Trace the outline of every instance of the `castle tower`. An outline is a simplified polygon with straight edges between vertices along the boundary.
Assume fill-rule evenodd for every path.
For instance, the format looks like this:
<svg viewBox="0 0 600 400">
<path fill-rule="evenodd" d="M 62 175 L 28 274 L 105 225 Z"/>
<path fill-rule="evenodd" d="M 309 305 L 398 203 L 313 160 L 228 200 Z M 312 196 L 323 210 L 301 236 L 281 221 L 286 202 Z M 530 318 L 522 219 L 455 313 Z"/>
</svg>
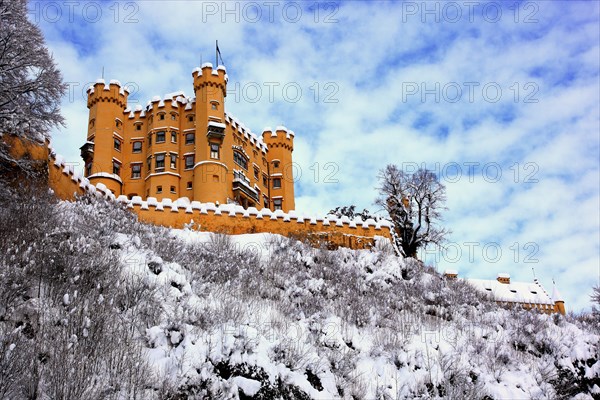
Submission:
<svg viewBox="0 0 600 400">
<path fill-rule="evenodd" d="M 263 141 L 268 147 L 269 174 L 270 186 L 270 209 L 281 209 L 285 212 L 295 209 L 294 194 L 294 167 L 292 159 L 294 132 L 282 126 L 278 126 L 274 131 L 269 128 L 265 128 L 262 134 Z"/>
<path fill-rule="evenodd" d="M 123 181 L 122 176 L 126 163 L 124 147 L 124 137 L 123 112 L 127 103 L 128 90 L 117 81 L 111 81 L 107 85 L 103 79 L 98 79 L 96 83 L 87 90 L 88 97 L 87 104 L 89 111 L 87 141 L 85 145 L 81 147 L 81 155 L 85 163 L 85 175 L 92 184 L 102 183 L 117 196 L 122 194 Z"/>
<path fill-rule="evenodd" d="M 193 71 L 195 98 L 195 116 L 196 122 L 194 143 L 188 143 L 185 153 L 195 151 L 195 158 L 193 184 L 194 199 L 203 202 L 226 202 L 228 198 L 228 190 L 231 186 L 231 174 L 223 157 L 225 156 L 225 115 L 224 104 L 226 93 L 227 76 L 225 67 L 221 65 L 214 69 L 211 63 L 205 63 L 200 68 Z"/>
<path fill-rule="evenodd" d="M 175 199 L 181 196 L 181 177 L 180 172 L 181 168 L 180 145 L 182 139 L 179 130 L 179 120 L 178 103 L 171 98 L 155 96 L 147 105 L 145 117 L 148 129 L 145 140 L 147 148 L 146 157 L 146 166 L 147 174 L 145 180 L 146 193 L 160 200 L 167 198 Z"/>
<path fill-rule="evenodd" d="M 560 313 L 565 316 L 566 312 L 564 302 L 564 300 L 562 296 L 556 287 L 556 285 L 555 284 L 553 288 L 552 299 L 555 304 L 555 311 Z"/>
</svg>

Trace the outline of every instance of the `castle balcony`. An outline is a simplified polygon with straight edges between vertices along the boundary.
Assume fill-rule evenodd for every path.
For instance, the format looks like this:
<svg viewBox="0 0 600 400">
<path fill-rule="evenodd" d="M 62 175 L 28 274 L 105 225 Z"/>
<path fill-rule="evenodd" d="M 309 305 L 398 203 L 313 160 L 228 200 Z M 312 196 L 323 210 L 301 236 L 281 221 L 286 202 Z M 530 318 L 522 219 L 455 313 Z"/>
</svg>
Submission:
<svg viewBox="0 0 600 400">
<path fill-rule="evenodd" d="M 222 123 L 211 121 L 208 122 L 207 131 L 207 135 L 209 138 L 216 139 L 222 142 L 223 139 L 225 135 L 225 131 L 226 125 Z"/>
<path fill-rule="evenodd" d="M 259 198 L 258 194 L 256 190 L 250 186 L 250 180 L 240 171 L 234 171 L 233 190 L 236 195 L 243 195 L 239 197 L 247 197 L 255 203 L 259 203 Z"/>
<path fill-rule="evenodd" d="M 90 141 L 87 141 L 84 145 L 80 147 L 81 154 L 80 152 L 80 154 L 82 159 L 86 162 L 90 161 L 93 159 L 94 149 L 94 143 Z"/>
</svg>

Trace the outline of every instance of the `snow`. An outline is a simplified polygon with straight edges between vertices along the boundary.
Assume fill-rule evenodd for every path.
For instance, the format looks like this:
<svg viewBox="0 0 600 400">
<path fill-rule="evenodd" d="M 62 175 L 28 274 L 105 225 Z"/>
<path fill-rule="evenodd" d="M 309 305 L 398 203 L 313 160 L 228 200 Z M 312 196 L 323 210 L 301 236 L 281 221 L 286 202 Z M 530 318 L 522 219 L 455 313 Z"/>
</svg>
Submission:
<svg viewBox="0 0 600 400">
<path fill-rule="evenodd" d="M 212 121 L 209 121 L 208 123 L 208 127 L 215 127 L 225 129 L 226 127 L 227 126 L 223 123 L 220 123 Z"/>
<path fill-rule="evenodd" d="M 554 301 L 547 294 L 540 284 L 533 284 L 525 282 L 512 282 L 509 284 L 501 283 L 496 280 L 467 279 L 465 280 L 483 293 L 491 294 L 495 300 L 500 301 L 539 304 L 554 305 Z"/>
<path fill-rule="evenodd" d="M 242 390 L 244 394 L 248 396 L 253 396 L 257 394 L 260 389 L 261 385 L 260 381 L 250 379 L 239 376 L 235 376 L 237 377 L 232 378 L 233 384 L 234 383 Z"/>
</svg>

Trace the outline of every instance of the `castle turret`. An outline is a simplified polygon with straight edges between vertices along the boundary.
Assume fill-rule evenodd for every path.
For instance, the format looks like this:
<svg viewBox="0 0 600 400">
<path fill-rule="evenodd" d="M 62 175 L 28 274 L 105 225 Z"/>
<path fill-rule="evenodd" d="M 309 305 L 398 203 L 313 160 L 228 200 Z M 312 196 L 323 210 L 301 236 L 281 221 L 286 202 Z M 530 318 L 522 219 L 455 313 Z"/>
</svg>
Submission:
<svg viewBox="0 0 600 400">
<path fill-rule="evenodd" d="M 103 79 L 98 79 L 96 83 L 87 90 L 88 97 L 87 104 L 89 111 L 87 142 L 81 148 L 81 155 L 85 163 L 85 175 L 92 184 L 102 183 L 116 195 L 121 195 L 123 182 L 122 177 L 123 170 L 125 166 L 124 153 L 123 112 L 127 103 L 128 90 L 117 81 L 111 81 L 107 85 Z"/>
<path fill-rule="evenodd" d="M 285 212 L 295 209 L 294 194 L 294 167 L 292 159 L 294 132 L 283 126 L 279 126 L 274 130 L 269 128 L 265 128 L 262 135 L 263 141 L 268 147 L 269 176 L 270 184 L 270 208 L 275 209 L 281 209 Z"/>
<path fill-rule="evenodd" d="M 562 296 L 556 287 L 556 285 L 555 284 L 553 288 L 552 299 L 555 304 L 555 311 L 560 313 L 565 316 L 566 311 L 565 309 L 564 300 Z"/>
<path fill-rule="evenodd" d="M 226 94 L 227 74 L 224 66 L 219 66 L 215 70 L 211 63 L 206 63 L 193 71 L 195 98 L 196 96 L 195 111 L 196 124 L 195 129 L 195 136 L 191 144 L 191 137 L 186 140 L 185 152 L 195 152 L 196 159 L 194 167 L 193 190 L 195 199 L 204 202 L 226 202 L 232 178 L 228 176 L 229 169 L 222 158 L 224 153 L 223 149 L 225 136 L 225 116 L 224 103 Z"/>
</svg>

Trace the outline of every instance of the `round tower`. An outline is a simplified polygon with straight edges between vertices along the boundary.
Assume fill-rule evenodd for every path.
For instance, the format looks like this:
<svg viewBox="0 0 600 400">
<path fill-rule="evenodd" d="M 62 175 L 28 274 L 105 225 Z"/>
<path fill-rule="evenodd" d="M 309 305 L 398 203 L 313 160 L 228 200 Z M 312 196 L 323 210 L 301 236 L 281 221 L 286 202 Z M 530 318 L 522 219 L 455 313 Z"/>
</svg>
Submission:
<svg viewBox="0 0 600 400">
<path fill-rule="evenodd" d="M 295 209 L 294 192 L 294 167 L 292 159 L 294 132 L 283 126 L 279 126 L 274 130 L 267 128 L 264 129 L 262 134 L 263 142 L 268 146 L 268 152 L 267 156 L 269 164 L 270 204 L 270 209 L 281 209 L 285 212 Z"/>
<path fill-rule="evenodd" d="M 564 302 L 564 300 L 562 296 L 556 287 L 556 285 L 555 284 L 553 288 L 552 299 L 555 304 L 555 311 L 561 313 L 559 314 L 565 315 L 566 313 Z"/>
<path fill-rule="evenodd" d="M 98 79 L 94 85 L 89 87 L 87 91 L 87 105 L 89 113 L 87 141 L 81 148 L 81 155 L 85 163 L 85 175 L 93 185 L 101 182 L 117 196 L 122 194 L 123 176 L 125 165 L 124 156 L 125 152 L 123 116 L 127 103 L 128 90 L 115 80 L 111 80 L 107 85 L 103 79 Z"/>
<path fill-rule="evenodd" d="M 214 70 L 211 63 L 205 63 L 200 68 L 196 68 L 192 74 L 194 81 L 194 90 L 196 99 L 195 108 L 196 124 L 194 134 L 193 143 L 190 144 L 189 131 L 184 153 L 195 152 L 193 186 L 194 200 L 205 202 L 226 202 L 228 197 L 228 187 L 232 179 L 228 175 L 228 169 L 222 158 L 224 153 L 223 145 L 225 137 L 225 106 L 226 88 L 228 77 L 224 66 L 219 66 Z"/>
<path fill-rule="evenodd" d="M 180 143 L 182 139 L 179 129 L 179 109 L 176 101 L 167 95 L 163 98 L 155 95 L 146 107 L 146 116 L 148 131 L 145 140 L 147 144 L 146 165 L 147 174 L 145 180 L 146 193 L 160 200 L 167 198 L 174 200 L 185 195 L 181 193 L 180 173 L 181 167 Z"/>
</svg>

